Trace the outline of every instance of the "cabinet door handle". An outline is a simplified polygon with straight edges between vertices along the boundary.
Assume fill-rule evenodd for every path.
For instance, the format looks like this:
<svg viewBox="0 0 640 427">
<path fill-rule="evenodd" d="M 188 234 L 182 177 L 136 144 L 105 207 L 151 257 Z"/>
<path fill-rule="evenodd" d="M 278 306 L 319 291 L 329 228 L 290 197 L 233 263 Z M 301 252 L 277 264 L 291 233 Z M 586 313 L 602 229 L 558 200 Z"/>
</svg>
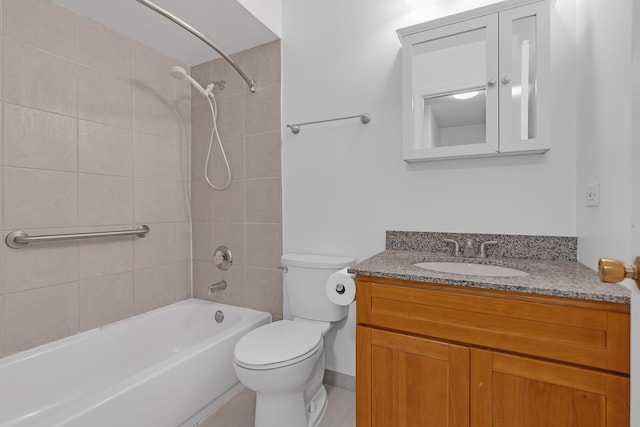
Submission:
<svg viewBox="0 0 640 427">
<path fill-rule="evenodd" d="M 497 83 L 496 80 L 492 79 L 490 79 L 487 84 L 488 87 L 494 87 L 496 84 Z"/>
<path fill-rule="evenodd" d="M 505 85 L 509 84 L 511 80 L 509 76 L 504 76 L 502 79 L 502 83 Z"/>
</svg>

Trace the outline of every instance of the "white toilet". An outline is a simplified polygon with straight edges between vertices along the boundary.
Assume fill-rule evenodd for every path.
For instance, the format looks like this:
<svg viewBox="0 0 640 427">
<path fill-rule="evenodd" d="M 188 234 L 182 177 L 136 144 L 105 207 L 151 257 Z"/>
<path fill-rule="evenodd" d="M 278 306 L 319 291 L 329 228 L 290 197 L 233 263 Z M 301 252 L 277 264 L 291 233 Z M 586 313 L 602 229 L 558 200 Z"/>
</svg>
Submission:
<svg viewBox="0 0 640 427">
<path fill-rule="evenodd" d="M 289 301 L 293 321 L 282 320 L 254 329 L 239 340 L 234 349 L 234 369 L 241 382 L 249 389 L 256 391 L 256 427 L 314 427 L 318 425 L 326 407 L 327 397 L 325 388 L 322 384 L 325 366 L 323 338 L 335 322 L 347 316 L 349 306 L 339 306 L 329 301 L 325 292 L 326 282 L 330 275 L 345 267 L 353 265 L 355 260 L 351 258 L 292 253 L 281 256 L 284 269 L 284 289 Z"/>
</svg>

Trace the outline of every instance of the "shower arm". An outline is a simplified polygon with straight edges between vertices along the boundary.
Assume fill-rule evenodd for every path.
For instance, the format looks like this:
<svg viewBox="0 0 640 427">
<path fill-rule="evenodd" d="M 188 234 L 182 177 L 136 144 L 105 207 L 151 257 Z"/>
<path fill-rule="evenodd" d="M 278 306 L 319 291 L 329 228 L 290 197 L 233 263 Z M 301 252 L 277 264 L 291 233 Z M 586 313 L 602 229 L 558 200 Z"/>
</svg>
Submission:
<svg viewBox="0 0 640 427">
<path fill-rule="evenodd" d="M 148 0 L 135 0 L 139 3 L 151 9 L 185 29 L 211 47 L 227 61 L 245 81 L 249 87 L 251 92 L 254 93 L 257 91 L 257 86 L 256 82 L 250 79 L 237 64 L 212 41 L 205 35 L 182 20 L 174 15 Z"/>
</svg>

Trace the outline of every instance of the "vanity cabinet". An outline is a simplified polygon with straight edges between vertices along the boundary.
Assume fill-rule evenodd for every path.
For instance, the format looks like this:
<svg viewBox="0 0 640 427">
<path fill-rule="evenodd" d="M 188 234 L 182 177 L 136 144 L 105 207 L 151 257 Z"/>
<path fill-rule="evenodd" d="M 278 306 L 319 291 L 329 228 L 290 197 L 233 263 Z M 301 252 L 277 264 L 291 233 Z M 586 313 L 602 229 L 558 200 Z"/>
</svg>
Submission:
<svg viewBox="0 0 640 427">
<path fill-rule="evenodd" d="M 549 0 L 522 0 L 504 2 L 397 30 L 403 47 L 403 157 L 406 162 L 472 157 L 543 153 L 550 149 L 548 104 L 549 87 Z"/>
<path fill-rule="evenodd" d="M 358 427 L 427 426 L 518 427 L 522 426 L 597 427 L 629 427 L 629 305 L 391 279 L 357 276 L 357 324 L 356 406 Z"/>
</svg>

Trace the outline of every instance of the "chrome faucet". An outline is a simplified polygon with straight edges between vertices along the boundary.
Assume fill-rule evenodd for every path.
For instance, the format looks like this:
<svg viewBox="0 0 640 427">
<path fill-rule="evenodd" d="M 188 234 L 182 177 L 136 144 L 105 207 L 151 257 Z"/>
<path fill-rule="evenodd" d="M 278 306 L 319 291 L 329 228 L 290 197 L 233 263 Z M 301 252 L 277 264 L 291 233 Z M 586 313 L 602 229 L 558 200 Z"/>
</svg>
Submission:
<svg viewBox="0 0 640 427">
<path fill-rule="evenodd" d="M 223 290 L 227 288 L 227 283 L 224 279 L 220 281 L 215 283 L 208 286 L 208 294 L 210 295 L 217 291 L 219 291 Z"/>
<path fill-rule="evenodd" d="M 466 257 L 476 257 L 477 255 L 474 248 L 473 241 L 472 239 L 467 239 L 463 252 L 463 256 Z"/>
<path fill-rule="evenodd" d="M 486 241 L 481 244 L 479 252 L 477 254 L 474 248 L 474 244 L 472 239 L 467 239 L 466 243 L 462 251 L 460 250 L 460 246 L 458 242 L 454 240 L 450 239 L 443 239 L 443 242 L 452 243 L 454 246 L 452 255 L 458 257 L 487 258 L 486 247 L 490 245 L 494 245 L 498 243 L 497 241 Z"/>
</svg>

